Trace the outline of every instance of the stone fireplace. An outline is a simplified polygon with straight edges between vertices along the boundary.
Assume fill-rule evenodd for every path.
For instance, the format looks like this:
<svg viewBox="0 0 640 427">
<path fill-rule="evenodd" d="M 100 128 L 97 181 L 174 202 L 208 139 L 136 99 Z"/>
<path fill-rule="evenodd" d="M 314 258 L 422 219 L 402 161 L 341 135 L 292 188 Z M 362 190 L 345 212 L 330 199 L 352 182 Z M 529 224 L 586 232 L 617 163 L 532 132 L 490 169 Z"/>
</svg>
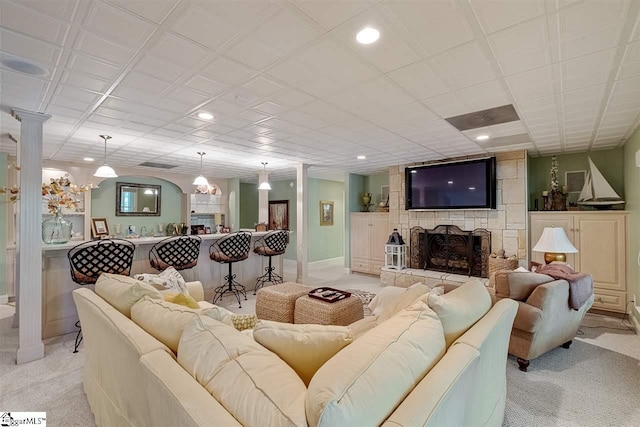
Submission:
<svg viewBox="0 0 640 427">
<path fill-rule="evenodd" d="M 488 260 L 491 249 L 491 233 L 485 229 L 477 229 L 469 231 L 465 231 L 454 225 L 439 225 L 432 229 L 425 229 L 421 227 L 412 227 L 410 234 L 410 241 L 409 268 L 439 271 L 447 273 L 488 278 Z"/>
</svg>

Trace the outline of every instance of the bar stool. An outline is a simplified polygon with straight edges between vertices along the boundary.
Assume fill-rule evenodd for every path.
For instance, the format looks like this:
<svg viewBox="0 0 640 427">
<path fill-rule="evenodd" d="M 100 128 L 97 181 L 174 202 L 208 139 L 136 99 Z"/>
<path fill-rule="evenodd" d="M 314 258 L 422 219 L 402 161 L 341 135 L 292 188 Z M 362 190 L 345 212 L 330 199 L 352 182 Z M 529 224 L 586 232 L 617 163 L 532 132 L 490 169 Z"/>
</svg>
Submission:
<svg viewBox="0 0 640 427">
<path fill-rule="evenodd" d="M 182 235 L 167 238 L 156 243 L 151 249 L 149 253 L 149 260 L 151 267 L 159 271 L 164 271 L 167 267 L 172 267 L 178 270 L 184 270 L 196 267 L 200 251 L 201 238 L 196 235 Z"/>
<path fill-rule="evenodd" d="M 68 257 L 72 280 L 80 285 L 88 285 L 95 284 L 101 273 L 108 273 L 124 275 L 130 275 L 135 248 L 134 244 L 128 241 L 119 239 L 104 239 L 82 243 L 69 250 Z M 73 353 L 77 353 L 80 344 L 83 338 L 79 320 L 75 326 L 80 328 L 76 336 Z"/>
<path fill-rule="evenodd" d="M 251 233 L 241 231 L 239 232 L 231 233 L 212 244 L 209 249 L 210 259 L 222 264 L 228 264 L 228 275 L 225 276 L 225 284 L 216 288 L 213 300 L 214 305 L 226 293 L 230 293 L 234 294 L 241 308 L 240 294 L 247 300 L 245 287 L 236 281 L 235 282 L 236 275 L 232 273 L 232 264 L 244 260 L 248 258 L 250 249 Z"/>
<path fill-rule="evenodd" d="M 257 283 L 254 292 L 254 296 L 258 289 L 262 287 L 268 282 L 275 284 L 283 283 L 283 278 L 273 270 L 276 270 L 272 265 L 272 257 L 283 254 L 285 252 L 288 242 L 289 236 L 289 232 L 285 230 L 277 230 L 269 232 L 256 241 L 254 245 L 254 252 L 262 256 L 268 257 L 268 267 L 265 268 L 266 273 L 257 278 Z"/>
</svg>

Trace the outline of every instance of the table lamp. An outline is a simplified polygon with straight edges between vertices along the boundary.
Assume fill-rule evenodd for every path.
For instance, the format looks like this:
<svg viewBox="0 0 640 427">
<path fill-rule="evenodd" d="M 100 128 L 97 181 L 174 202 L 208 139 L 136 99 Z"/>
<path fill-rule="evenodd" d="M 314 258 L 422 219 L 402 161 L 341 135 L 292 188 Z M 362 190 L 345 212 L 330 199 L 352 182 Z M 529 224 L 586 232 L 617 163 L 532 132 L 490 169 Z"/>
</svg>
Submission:
<svg viewBox="0 0 640 427">
<path fill-rule="evenodd" d="M 566 262 L 566 253 L 578 253 L 577 249 L 571 243 L 565 233 L 563 228 L 557 227 L 545 227 L 540 238 L 531 251 L 544 252 L 545 263 L 548 264 L 554 261 Z"/>
</svg>

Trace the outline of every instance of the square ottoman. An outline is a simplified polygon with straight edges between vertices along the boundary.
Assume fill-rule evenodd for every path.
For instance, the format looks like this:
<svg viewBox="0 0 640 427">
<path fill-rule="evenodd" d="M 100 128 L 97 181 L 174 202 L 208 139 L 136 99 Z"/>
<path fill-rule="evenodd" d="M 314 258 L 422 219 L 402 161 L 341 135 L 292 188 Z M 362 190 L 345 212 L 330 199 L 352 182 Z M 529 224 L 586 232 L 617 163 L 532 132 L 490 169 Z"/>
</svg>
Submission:
<svg viewBox="0 0 640 427">
<path fill-rule="evenodd" d="M 295 304 L 294 323 L 300 324 L 309 323 L 327 325 L 334 325 L 345 326 L 364 318 L 364 310 L 362 300 L 356 297 L 352 296 L 336 302 L 330 303 L 304 295 L 298 298 Z"/>
<path fill-rule="evenodd" d="M 256 308 L 256 315 L 259 319 L 290 323 L 294 323 L 294 315 L 295 303 L 298 298 L 309 293 L 313 289 L 310 287 L 291 282 L 284 283 L 262 288 L 257 291 Z"/>
</svg>

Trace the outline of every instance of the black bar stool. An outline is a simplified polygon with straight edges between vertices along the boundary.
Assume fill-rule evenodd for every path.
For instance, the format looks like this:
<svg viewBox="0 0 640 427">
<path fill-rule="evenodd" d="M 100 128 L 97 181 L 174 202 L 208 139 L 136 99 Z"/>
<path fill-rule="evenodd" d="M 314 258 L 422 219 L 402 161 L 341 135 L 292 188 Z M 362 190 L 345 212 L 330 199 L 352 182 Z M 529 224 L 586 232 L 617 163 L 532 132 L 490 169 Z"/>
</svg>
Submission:
<svg viewBox="0 0 640 427">
<path fill-rule="evenodd" d="M 95 284 L 101 273 L 109 273 L 130 276 L 135 248 L 134 244 L 128 241 L 119 239 L 104 239 L 82 243 L 69 250 L 68 257 L 72 280 L 81 285 L 88 285 Z M 74 349 L 74 353 L 78 353 L 78 348 L 82 340 L 82 332 L 79 320 L 76 325 L 79 329 L 75 340 Z"/>
<path fill-rule="evenodd" d="M 211 259 L 222 264 L 228 264 L 228 275 L 225 276 L 225 284 L 216 288 L 213 300 L 214 305 L 226 293 L 230 293 L 234 294 L 241 308 L 240 294 L 247 300 L 245 287 L 236 281 L 235 282 L 236 275 L 232 273 L 232 264 L 247 259 L 249 255 L 251 238 L 251 233 L 242 231 L 230 234 L 218 240 L 210 246 L 209 253 Z"/>
<path fill-rule="evenodd" d="M 289 240 L 289 232 L 285 230 L 275 230 L 277 231 L 272 231 L 263 236 L 254 243 L 254 252 L 262 256 L 268 257 L 268 267 L 265 268 L 266 273 L 257 278 L 257 283 L 254 292 L 254 296 L 258 289 L 262 287 L 268 282 L 274 284 L 283 283 L 283 278 L 273 270 L 276 270 L 272 265 L 272 257 L 284 254 Z"/>
<path fill-rule="evenodd" d="M 198 235 L 182 235 L 167 238 L 162 240 L 154 245 L 149 252 L 149 260 L 151 267 L 159 271 L 164 271 L 167 267 L 172 267 L 178 270 L 184 270 L 196 267 L 200 251 L 201 239 Z"/>
</svg>

